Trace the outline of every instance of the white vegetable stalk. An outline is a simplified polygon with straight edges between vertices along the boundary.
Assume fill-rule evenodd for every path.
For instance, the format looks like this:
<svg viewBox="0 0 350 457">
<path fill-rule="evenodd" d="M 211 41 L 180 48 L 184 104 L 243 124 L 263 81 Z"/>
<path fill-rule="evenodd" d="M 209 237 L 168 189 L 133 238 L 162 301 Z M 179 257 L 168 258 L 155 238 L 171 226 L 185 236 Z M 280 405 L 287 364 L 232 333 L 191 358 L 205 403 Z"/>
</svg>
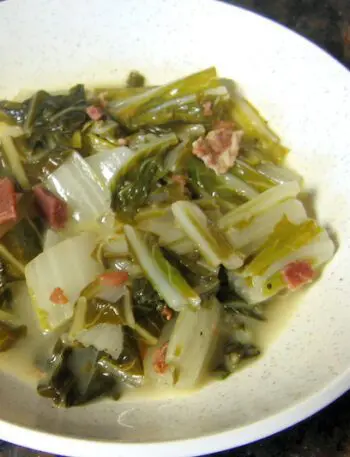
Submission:
<svg viewBox="0 0 350 457">
<path fill-rule="evenodd" d="M 281 184 L 293 181 L 297 181 L 300 185 L 302 182 L 302 178 L 296 172 L 291 170 L 288 168 L 279 166 L 272 163 L 267 162 L 261 164 L 256 167 L 256 171 L 262 175 L 270 179 L 277 184 Z"/>
<path fill-rule="evenodd" d="M 194 311 L 187 309 L 181 311 L 176 320 L 175 326 L 170 338 L 167 353 L 166 362 L 171 366 L 175 368 L 177 381 L 175 387 L 182 389 L 192 389 L 199 383 L 203 374 L 208 368 L 216 348 L 218 340 L 218 330 L 221 314 L 221 304 L 213 297 L 209 302 L 205 303 L 198 311 Z"/>
<path fill-rule="evenodd" d="M 43 332 L 47 332 L 52 331 L 63 324 L 72 317 L 73 313 L 74 305 L 79 296 L 82 289 L 95 279 L 97 275 L 103 273 L 103 268 L 98 262 L 93 259 L 91 255 L 96 245 L 96 237 L 93 233 L 86 233 L 65 240 L 46 250 L 30 262 L 25 266 L 25 276 L 33 307 L 41 328 Z M 50 299 L 51 294 L 57 288 L 61 288 L 68 302 L 64 304 L 55 304 Z"/>
<path fill-rule="evenodd" d="M 109 190 L 103 187 L 96 175 L 86 161 L 77 153 L 73 152 L 69 158 L 47 178 L 45 185 L 48 189 L 65 201 L 66 201 L 72 213 L 73 219 L 84 227 L 95 223 L 104 215 L 110 211 L 110 202 L 111 198 Z"/>
<path fill-rule="evenodd" d="M 225 230 L 235 227 L 243 222 L 248 221 L 253 217 L 265 211 L 280 202 L 289 198 L 295 198 L 300 191 L 299 183 L 293 181 L 272 188 L 260 194 L 250 201 L 227 213 L 219 220 L 218 225 L 220 229 Z"/>
<path fill-rule="evenodd" d="M 216 267 L 221 264 L 230 269 L 235 269 L 240 267 L 243 263 L 243 259 L 240 253 L 234 251 L 226 236 L 213 226 L 209 222 L 205 214 L 198 206 L 193 203 L 185 201 L 178 201 L 172 205 L 172 210 L 177 222 L 186 234 L 198 248 L 202 255 L 209 264 Z"/>
<path fill-rule="evenodd" d="M 241 179 L 231 174 L 227 173 L 227 174 L 221 176 L 221 178 L 225 183 L 227 187 L 232 189 L 237 192 L 240 196 L 245 197 L 250 200 L 258 196 L 259 192 L 255 190 L 252 186 L 249 185 Z"/>
<path fill-rule="evenodd" d="M 156 244 L 150 245 L 142 233 L 130 225 L 125 225 L 124 230 L 132 253 L 135 259 L 141 267 L 145 275 L 149 280 L 153 286 L 172 309 L 178 312 L 186 306 L 194 307 L 198 307 L 200 303 L 200 298 L 197 294 L 187 283 L 181 275 L 164 257 L 160 249 Z"/>
<path fill-rule="evenodd" d="M 299 224 L 307 219 L 307 214 L 301 202 L 295 199 L 289 199 L 268 209 L 264 212 L 252 217 L 250 221 L 240 229 L 235 227 L 228 230 L 227 234 L 232 243 L 237 249 L 241 249 L 247 246 L 255 243 L 262 242 L 272 233 L 277 223 L 285 216 L 293 223 L 298 225 Z"/>
<path fill-rule="evenodd" d="M 252 304 L 261 302 L 271 297 L 288 286 L 280 278 L 276 285 L 272 280 L 272 289 L 268 288 L 267 285 L 275 275 L 282 271 L 288 265 L 297 261 L 306 261 L 310 263 L 314 269 L 318 269 L 333 257 L 335 250 L 334 245 L 327 232 L 324 229 L 320 234 L 315 237 L 312 241 L 299 249 L 280 259 L 272 263 L 261 276 L 248 276 L 234 272 L 230 272 L 231 282 L 237 293 L 248 302 Z"/>
<path fill-rule="evenodd" d="M 104 187 L 109 188 L 113 177 L 122 167 L 135 153 L 130 149 L 126 147 L 119 147 L 114 149 L 109 149 L 92 155 L 86 158 L 85 160 L 97 176 Z"/>
<path fill-rule="evenodd" d="M 166 323 L 163 328 L 157 344 L 153 347 L 148 347 L 143 363 L 144 367 L 145 381 L 150 386 L 158 388 L 169 388 L 173 387 L 174 381 L 174 367 L 170 366 L 166 367 L 163 373 L 158 371 L 156 367 L 157 361 L 161 355 L 160 353 L 165 344 L 167 344 L 172 333 L 174 328 L 174 320 Z"/>
<path fill-rule="evenodd" d="M 117 234 L 107 238 L 107 239 L 103 244 L 103 250 L 104 256 L 112 258 L 115 257 L 125 257 L 129 255 L 129 251 L 127 242 L 124 234 Z"/>
<path fill-rule="evenodd" d="M 101 323 L 87 329 L 82 330 L 76 337 L 76 340 L 86 347 L 92 346 L 101 351 L 108 353 L 113 359 L 117 360 L 123 349 L 123 330 L 121 325 L 118 325 L 106 323 Z"/>
</svg>

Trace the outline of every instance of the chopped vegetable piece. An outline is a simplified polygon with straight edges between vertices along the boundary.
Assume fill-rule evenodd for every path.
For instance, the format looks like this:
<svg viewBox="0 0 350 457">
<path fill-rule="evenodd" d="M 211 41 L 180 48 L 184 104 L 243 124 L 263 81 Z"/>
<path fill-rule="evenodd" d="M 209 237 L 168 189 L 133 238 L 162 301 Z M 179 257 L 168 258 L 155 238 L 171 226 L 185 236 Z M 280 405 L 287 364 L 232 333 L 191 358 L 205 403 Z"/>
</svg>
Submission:
<svg viewBox="0 0 350 457">
<path fill-rule="evenodd" d="M 36 218 L 33 220 L 29 218 L 27 213 L 27 217 L 23 217 L 6 231 L 2 236 L 0 242 L 0 257 L 5 266 L 7 276 L 12 279 L 22 279 L 24 276 L 24 270 L 27 263 L 33 260 L 42 250 L 42 241 L 40 229 L 38 227 Z M 6 227 L 6 224 L 0 227 Z M 17 205 L 20 206 L 21 202 Z"/>
<path fill-rule="evenodd" d="M 286 266 L 294 262 L 302 261 L 308 261 L 315 271 L 319 268 L 333 256 L 335 248 L 334 245 L 326 231 L 317 227 L 313 221 L 308 220 L 298 226 L 282 221 L 280 227 L 282 233 L 278 234 L 278 225 L 274 233 L 266 243 L 266 248 L 261 250 L 241 272 L 233 272 L 231 275 L 231 282 L 237 293 L 250 303 L 258 303 L 272 297 L 278 292 L 286 288 L 288 284 L 284 279 L 283 270 Z M 289 236 L 287 235 L 290 228 Z"/>
<path fill-rule="evenodd" d="M 16 202 L 17 202 L 15 190 L 13 183 L 9 178 L 1 178 L 0 181 L 0 224 L 5 224 L 3 223 L 14 221 L 17 219 Z"/>
<path fill-rule="evenodd" d="M 229 173 L 222 175 L 216 175 L 214 171 L 206 167 L 202 161 L 192 156 L 187 162 L 189 177 L 189 184 L 191 184 L 197 194 L 203 197 L 211 196 L 212 197 L 218 197 L 231 203 L 237 204 L 241 204 L 246 201 L 258 196 L 258 192 L 253 188 L 239 178 Z"/>
<path fill-rule="evenodd" d="M 45 182 L 46 187 L 52 192 L 66 202 L 72 212 L 72 216 L 75 221 L 85 227 L 89 224 L 96 223 L 99 218 L 109 211 L 110 199 L 109 193 L 102 185 L 90 167 L 78 153 L 73 152 L 69 158 L 55 171 L 49 176 Z"/>
<path fill-rule="evenodd" d="M 47 375 L 39 384 L 37 389 L 39 394 L 44 397 L 49 398 L 58 406 L 63 406 L 68 407 L 85 404 L 99 397 L 112 395 L 116 387 L 116 381 L 114 377 L 105 372 L 99 364 L 99 353 L 95 349 L 90 347 L 86 348 L 66 346 L 59 340 L 54 349 L 52 358 L 49 364 L 49 369 Z"/>
<path fill-rule="evenodd" d="M 172 120 L 182 120 L 186 120 L 186 116 L 181 112 L 184 111 L 183 105 L 190 105 L 188 101 L 194 101 L 195 105 L 193 109 L 195 114 L 201 113 L 204 109 L 196 99 L 196 95 L 210 88 L 215 83 L 216 73 L 215 68 L 210 68 L 200 72 L 166 85 L 149 89 L 133 96 L 127 99 L 120 105 L 110 109 L 111 114 L 127 127 L 134 130 L 139 128 L 144 125 L 164 124 Z M 158 109 L 158 114 L 151 111 L 154 107 Z M 166 115 L 168 106 L 170 104 L 169 116 Z M 152 114 L 145 116 L 142 115 L 149 114 L 150 110 Z M 189 119 L 194 121 L 193 117 Z M 175 114 L 179 115 L 179 119 Z"/>
<path fill-rule="evenodd" d="M 103 269 L 101 265 L 92 258 L 91 254 L 95 248 L 96 240 L 96 236 L 91 233 L 84 233 L 63 241 L 48 249 L 39 255 L 26 266 L 25 271 L 26 279 L 34 311 L 37 316 L 42 332 L 52 331 L 66 322 L 71 318 L 73 314 L 74 304 L 78 298 L 82 289 L 95 279 L 97 275 L 101 274 Z M 53 290 L 58 287 L 60 287 L 69 301 L 63 305 L 51 303 L 50 296 Z"/>
<path fill-rule="evenodd" d="M 295 199 L 287 199 L 254 216 L 252 216 L 250 220 L 244 221 L 240 224 L 237 224 L 226 232 L 230 240 L 235 247 L 239 249 L 244 249 L 245 254 L 249 255 L 259 249 L 273 231 L 277 223 L 281 221 L 285 216 L 294 224 L 299 225 L 307 219 L 307 214 L 301 202 Z"/>
<path fill-rule="evenodd" d="M 171 308 L 176 311 L 183 309 L 186 305 L 192 307 L 198 307 L 200 303 L 200 298 L 181 275 L 164 257 L 160 249 L 155 243 L 151 243 L 148 238 L 135 228 L 129 225 L 125 225 L 124 230 L 133 255 L 141 267 L 145 275 L 168 305 Z"/>
<path fill-rule="evenodd" d="M 212 298 L 204 304 L 196 311 L 189 309 L 184 309 L 178 316 L 174 328 L 170 337 L 169 344 L 167 349 L 166 362 L 176 370 L 176 387 L 184 389 L 194 388 L 200 380 L 202 375 L 209 367 L 216 348 L 217 341 L 219 335 L 217 330 L 219 325 L 221 312 L 220 305 L 216 299 Z"/>
<path fill-rule="evenodd" d="M 203 256 L 210 265 L 216 267 L 222 264 L 232 269 L 239 268 L 243 262 L 242 256 L 238 252 L 234 252 L 233 248 L 223 234 L 212 224 L 208 220 L 203 212 L 194 203 L 182 201 L 183 202 L 177 202 L 172 205 L 172 210 L 177 221 L 188 236 L 197 246 Z"/>
<path fill-rule="evenodd" d="M 59 305 L 63 305 L 68 303 L 69 301 L 64 292 L 61 288 L 57 287 L 51 292 L 50 299 L 52 303 Z"/>
<path fill-rule="evenodd" d="M 136 153 L 116 174 L 112 182 L 112 209 L 116 211 L 119 218 L 125 220 L 129 220 L 133 218 L 137 210 L 145 205 L 151 192 L 155 189 L 158 182 L 165 174 L 163 153 L 178 142 L 177 136 L 172 133 L 157 137 L 153 136 L 150 142 L 144 144 L 139 147 Z"/>
<path fill-rule="evenodd" d="M 68 210 L 67 203 L 61 199 L 55 196 L 53 193 L 41 186 L 36 186 L 33 188 L 33 192 L 36 198 L 36 201 L 41 211 L 48 223 L 51 228 L 58 230 L 64 228 L 68 218 Z"/>
<path fill-rule="evenodd" d="M 234 99 L 233 118 L 240 128 L 244 131 L 246 136 L 249 138 L 259 142 L 259 145 L 263 154 L 277 164 L 282 162 L 288 151 L 285 147 L 281 145 L 280 140 L 276 134 L 270 129 L 265 119 L 263 119 L 259 113 L 251 104 L 235 91 Z"/>
<path fill-rule="evenodd" d="M 220 228 L 225 230 L 235 226 L 239 226 L 242 222 L 249 221 L 253 217 L 259 214 L 278 203 L 288 198 L 293 198 L 297 196 L 300 191 L 299 183 L 293 181 L 288 183 L 282 184 L 280 186 L 276 186 L 268 190 L 257 196 L 257 197 L 224 215 L 218 224 Z"/>
<path fill-rule="evenodd" d="M 88 164 L 92 169 L 103 185 L 109 187 L 112 181 L 114 176 L 131 158 L 135 153 L 130 149 L 126 147 L 119 147 L 108 150 L 104 150 L 90 156 L 85 159 Z"/>
</svg>

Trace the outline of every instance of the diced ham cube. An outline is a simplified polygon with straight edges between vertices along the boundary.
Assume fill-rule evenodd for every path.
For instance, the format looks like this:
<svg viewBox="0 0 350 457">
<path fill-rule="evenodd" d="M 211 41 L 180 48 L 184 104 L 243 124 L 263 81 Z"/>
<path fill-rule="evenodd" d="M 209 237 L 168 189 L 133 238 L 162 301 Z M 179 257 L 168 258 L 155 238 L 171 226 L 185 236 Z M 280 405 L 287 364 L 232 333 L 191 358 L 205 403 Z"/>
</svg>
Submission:
<svg viewBox="0 0 350 457">
<path fill-rule="evenodd" d="M 100 283 L 107 286 L 119 286 L 124 283 L 128 280 L 129 276 L 127 272 L 119 271 L 120 272 L 114 271 L 116 272 L 107 272 L 100 275 L 99 278 Z"/>
<path fill-rule="evenodd" d="M 55 304 L 58 304 L 63 305 L 68 303 L 69 301 L 64 292 L 61 288 L 57 287 L 56 287 L 52 292 L 50 296 L 50 301 Z"/>
<path fill-rule="evenodd" d="M 14 183 L 8 177 L 0 179 L 0 224 L 4 224 L 4 223 L 16 221 L 17 217 L 17 200 L 19 200 L 15 191 Z"/>
<path fill-rule="evenodd" d="M 153 367 L 155 372 L 159 374 L 164 374 L 169 368 L 168 364 L 166 362 L 166 358 L 168 346 L 168 342 L 162 345 L 161 348 L 157 349 L 154 354 L 153 359 Z"/>
<path fill-rule="evenodd" d="M 68 218 L 68 208 L 66 202 L 62 200 L 56 196 L 47 189 L 39 185 L 33 188 L 33 192 L 39 209 L 51 228 L 56 230 L 64 228 Z"/>
<path fill-rule="evenodd" d="M 86 112 L 90 118 L 91 119 L 95 121 L 99 120 L 103 117 L 104 113 L 102 109 L 102 108 L 92 105 L 86 108 Z"/>
<path fill-rule="evenodd" d="M 315 276 L 315 272 L 312 266 L 309 262 L 305 261 L 296 261 L 287 265 L 282 272 L 283 278 L 286 283 L 288 288 L 292 290 L 312 281 Z"/>
<path fill-rule="evenodd" d="M 243 135 L 243 131 L 234 131 L 232 128 L 222 127 L 216 129 L 209 131 L 205 138 L 201 137 L 194 142 L 192 150 L 193 154 L 201 159 L 207 167 L 215 171 L 216 174 L 225 174 L 234 164 L 239 152 L 240 144 Z"/>
<path fill-rule="evenodd" d="M 168 306 L 164 306 L 162 310 L 161 309 L 161 314 L 164 319 L 168 321 L 170 321 L 171 320 L 173 316 L 173 312 Z"/>
</svg>

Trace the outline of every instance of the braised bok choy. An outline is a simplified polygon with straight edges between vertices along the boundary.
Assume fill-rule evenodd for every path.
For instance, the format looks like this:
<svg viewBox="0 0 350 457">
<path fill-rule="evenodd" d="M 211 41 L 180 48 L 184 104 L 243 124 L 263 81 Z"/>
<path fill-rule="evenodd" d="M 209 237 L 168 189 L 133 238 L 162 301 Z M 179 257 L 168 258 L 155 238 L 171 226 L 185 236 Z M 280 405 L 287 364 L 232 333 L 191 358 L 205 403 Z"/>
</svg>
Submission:
<svg viewBox="0 0 350 457">
<path fill-rule="evenodd" d="M 22 101 L 0 100 L 0 352 L 8 352 L 32 358 L 33 371 L 38 377 L 37 392 L 59 406 L 68 407 L 85 404 L 103 396 L 117 401 L 125 390 L 149 386 L 155 389 L 192 390 L 201 386 L 207 377 L 225 378 L 242 366 L 243 361 L 257 358 L 261 352 L 255 333 L 257 322 L 265 326 L 267 305 L 274 297 L 291 293 L 318 278 L 324 265 L 332 258 L 335 248 L 327 230 L 309 215 L 300 198 L 302 178 L 284 165 L 287 149 L 254 107 L 244 99 L 233 82 L 219 77 L 212 67 L 161 86 L 147 86 L 145 76 L 131 71 L 125 86 L 90 90 L 79 84 L 65 93 L 53 95 L 43 90 Z"/>
</svg>

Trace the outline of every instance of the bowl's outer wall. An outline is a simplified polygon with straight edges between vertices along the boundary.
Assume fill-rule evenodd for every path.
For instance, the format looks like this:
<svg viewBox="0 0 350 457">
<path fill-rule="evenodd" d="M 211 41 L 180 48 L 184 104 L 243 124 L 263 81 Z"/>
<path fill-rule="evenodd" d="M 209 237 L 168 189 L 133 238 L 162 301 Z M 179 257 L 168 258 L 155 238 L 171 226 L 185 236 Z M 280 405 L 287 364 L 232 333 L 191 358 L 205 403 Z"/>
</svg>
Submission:
<svg viewBox="0 0 350 457">
<path fill-rule="evenodd" d="M 326 404 L 349 387 L 350 343 L 348 298 L 350 294 L 349 270 L 350 210 L 350 137 L 348 130 L 350 111 L 350 78 L 348 72 L 323 52 L 295 34 L 255 15 L 214 1 L 198 0 L 142 0 L 59 0 L 9 0 L 0 4 L 0 97 L 13 97 L 20 89 L 59 88 L 81 82 L 91 85 L 121 82 L 130 69 L 138 69 L 148 75 L 150 83 L 159 83 L 211 65 L 216 65 L 220 74 L 235 79 L 254 104 L 258 106 L 291 149 L 290 163 L 302 173 L 313 195 L 320 221 L 330 227 L 337 237 L 339 249 L 333 262 L 326 268 L 321 280 L 305 294 L 285 329 L 261 359 L 225 382 L 217 383 L 188 398 L 171 400 L 101 403 L 85 408 L 58 411 L 21 383 L 2 374 L 0 385 L 0 437 L 21 444 L 70 455 L 94 455 L 98 452 L 120 456 L 132 455 L 177 456 L 194 455 L 248 442 L 292 424 Z M 150 443 L 145 446 L 120 443 Z M 65 435 L 65 440 L 52 434 Z M 91 439 L 84 442 L 74 438 Z M 108 441 L 120 441 L 113 445 Z"/>
</svg>

